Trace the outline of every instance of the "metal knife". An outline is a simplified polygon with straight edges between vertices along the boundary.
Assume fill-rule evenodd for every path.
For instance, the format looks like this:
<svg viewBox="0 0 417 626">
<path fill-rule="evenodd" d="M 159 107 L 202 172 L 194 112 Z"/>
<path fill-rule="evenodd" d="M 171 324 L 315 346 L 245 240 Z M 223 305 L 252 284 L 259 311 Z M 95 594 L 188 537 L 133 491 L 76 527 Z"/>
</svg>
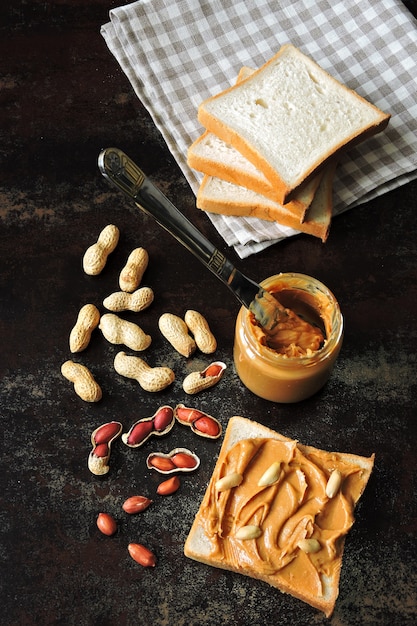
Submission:
<svg viewBox="0 0 417 626">
<path fill-rule="evenodd" d="M 285 314 L 285 310 L 274 297 L 257 283 L 240 272 L 171 202 L 150 180 L 138 166 L 121 149 L 110 147 L 101 151 L 98 160 L 98 166 L 104 177 L 135 201 L 138 207 L 153 218 L 192 253 L 230 289 L 239 301 L 243 305 L 251 311 L 260 325 L 267 330 L 271 330 Z"/>
</svg>

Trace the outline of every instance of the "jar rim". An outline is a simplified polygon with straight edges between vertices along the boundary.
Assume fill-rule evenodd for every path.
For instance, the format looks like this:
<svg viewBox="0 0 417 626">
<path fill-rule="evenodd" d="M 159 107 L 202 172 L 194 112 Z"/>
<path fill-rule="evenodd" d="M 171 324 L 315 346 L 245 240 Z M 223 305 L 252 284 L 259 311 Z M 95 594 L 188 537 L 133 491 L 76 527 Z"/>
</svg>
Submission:
<svg viewBox="0 0 417 626">
<path fill-rule="evenodd" d="M 331 308 L 330 333 L 321 313 L 320 306 L 315 310 L 323 320 L 326 330 L 326 338 L 323 346 L 310 355 L 296 356 L 288 356 L 280 354 L 267 346 L 260 344 L 252 330 L 246 333 L 248 342 L 256 351 L 261 358 L 270 362 L 275 362 L 284 367 L 298 366 L 302 365 L 307 366 L 324 360 L 329 357 L 334 348 L 342 338 L 344 330 L 344 320 L 337 300 L 332 291 L 321 281 L 305 274 L 292 272 L 288 273 L 283 272 L 267 278 L 260 282 L 261 287 L 267 288 L 280 282 L 290 280 L 294 284 L 286 285 L 290 289 L 304 291 L 313 295 L 319 293 L 326 298 Z M 251 316 L 248 310 L 242 307 L 241 312 L 242 325 L 244 329 L 250 329 L 251 321 Z"/>
</svg>

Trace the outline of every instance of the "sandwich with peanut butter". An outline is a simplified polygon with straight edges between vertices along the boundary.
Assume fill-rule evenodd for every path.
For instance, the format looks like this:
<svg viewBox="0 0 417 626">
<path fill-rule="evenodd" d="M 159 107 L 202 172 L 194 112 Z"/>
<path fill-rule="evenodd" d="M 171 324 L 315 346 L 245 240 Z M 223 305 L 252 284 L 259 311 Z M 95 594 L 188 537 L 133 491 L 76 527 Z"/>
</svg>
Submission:
<svg viewBox="0 0 417 626">
<path fill-rule="evenodd" d="M 374 456 L 366 457 L 346 453 L 330 452 L 303 445 L 246 418 L 235 416 L 230 419 L 219 456 L 206 492 L 185 544 L 184 552 L 186 556 L 202 563 L 258 579 L 319 609 L 328 617 L 332 614 L 339 591 L 339 582 L 345 538 L 353 524 L 355 507 L 367 484 L 373 468 Z"/>
</svg>

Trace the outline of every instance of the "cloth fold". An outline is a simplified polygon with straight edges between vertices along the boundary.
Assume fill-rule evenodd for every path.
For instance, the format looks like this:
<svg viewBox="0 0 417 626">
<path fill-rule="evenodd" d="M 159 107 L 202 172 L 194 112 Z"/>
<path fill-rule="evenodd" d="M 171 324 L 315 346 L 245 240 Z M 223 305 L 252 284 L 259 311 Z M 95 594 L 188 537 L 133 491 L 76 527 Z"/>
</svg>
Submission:
<svg viewBox="0 0 417 626">
<path fill-rule="evenodd" d="M 242 0 L 141 0 L 110 11 L 110 21 L 101 28 L 102 36 L 128 78 L 136 94 L 147 109 L 195 194 L 203 176 L 188 167 L 186 160 L 188 147 L 203 131 L 197 119 L 197 110 L 201 101 L 234 83 L 239 69 L 244 65 L 259 67 L 275 54 L 283 44 L 290 42 L 311 57 L 334 77 L 392 116 L 387 130 L 352 149 L 341 157 L 334 183 L 334 216 L 355 207 L 415 178 L 417 174 L 417 22 L 400 0 L 360 0 L 296 0 L 290 1 L 262 0 L 252 3 Z M 207 214 L 222 237 L 242 259 L 299 232 L 293 229 L 258 219 Z"/>
</svg>

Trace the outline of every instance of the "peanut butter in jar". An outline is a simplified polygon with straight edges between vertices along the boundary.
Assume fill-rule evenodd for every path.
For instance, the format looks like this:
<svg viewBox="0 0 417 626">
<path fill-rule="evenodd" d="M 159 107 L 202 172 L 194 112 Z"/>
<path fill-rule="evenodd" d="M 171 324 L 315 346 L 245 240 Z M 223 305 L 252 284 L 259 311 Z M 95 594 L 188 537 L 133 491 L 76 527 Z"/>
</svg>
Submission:
<svg viewBox="0 0 417 626">
<path fill-rule="evenodd" d="M 318 331 L 319 337 L 321 332 L 323 341 L 317 342 L 317 333 L 312 333 L 311 348 L 306 343 L 306 336 L 304 332 L 302 345 L 297 345 L 297 336 L 285 329 L 267 331 L 261 328 L 250 311 L 243 306 L 239 312 L 236 323 L 234 349 L 234 359 L 236 370 L 242 382 L 248 389 L 261 398 L 280 403 L 294 403 L 310 397 L 322 388 L 329 378 L 343 341 L 343 319 L 337 300 L 327 287 L 317 280 L 304 274 L 283 273 L 270 277 L 261 283 L 262 287 L 275 296 L 280 303 Z"/>
</svg>

